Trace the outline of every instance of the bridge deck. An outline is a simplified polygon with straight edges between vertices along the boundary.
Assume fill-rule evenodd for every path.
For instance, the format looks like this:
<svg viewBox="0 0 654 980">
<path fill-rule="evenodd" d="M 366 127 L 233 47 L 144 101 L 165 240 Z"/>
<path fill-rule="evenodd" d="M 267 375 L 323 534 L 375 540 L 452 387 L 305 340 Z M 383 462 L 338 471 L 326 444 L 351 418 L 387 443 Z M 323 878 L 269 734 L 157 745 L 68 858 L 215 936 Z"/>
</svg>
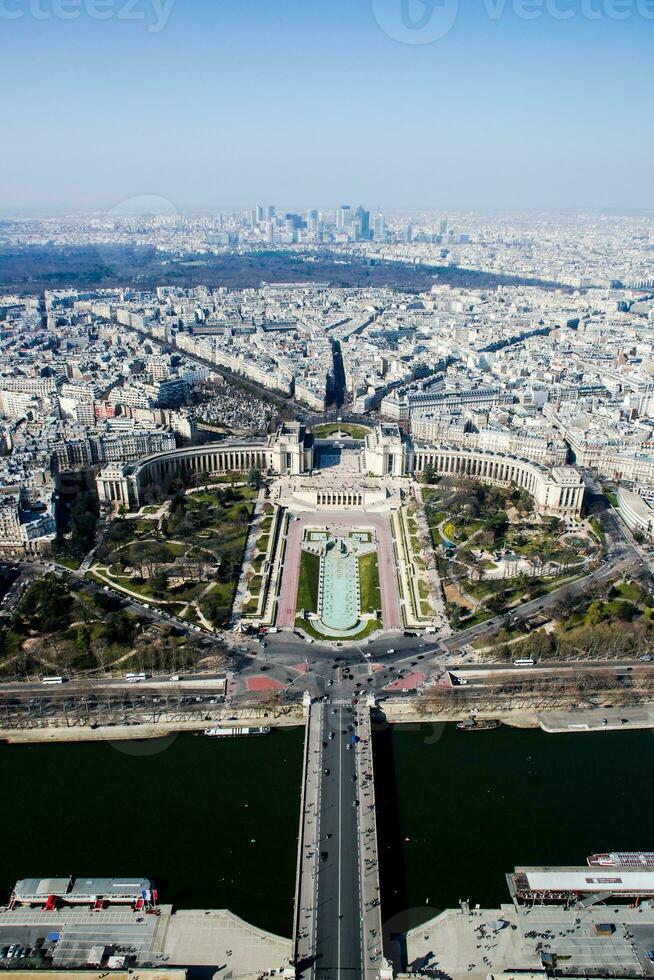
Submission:
<svg viewBox="0 0 654 980">
<path fill-rule="evenodd" d="M 381 917 L 369 708 L 362 705 L 331 701 L 314 703 L 309 710 L 305 763 L 305 772 L 299 848 L 295 928 L 295 960 L 299 977 L 323 980 L 343 974 L 373 979 L 387 975 L 382 954 Z M 352 744 L 355 733 L 361 741 Z"/>
</svg>

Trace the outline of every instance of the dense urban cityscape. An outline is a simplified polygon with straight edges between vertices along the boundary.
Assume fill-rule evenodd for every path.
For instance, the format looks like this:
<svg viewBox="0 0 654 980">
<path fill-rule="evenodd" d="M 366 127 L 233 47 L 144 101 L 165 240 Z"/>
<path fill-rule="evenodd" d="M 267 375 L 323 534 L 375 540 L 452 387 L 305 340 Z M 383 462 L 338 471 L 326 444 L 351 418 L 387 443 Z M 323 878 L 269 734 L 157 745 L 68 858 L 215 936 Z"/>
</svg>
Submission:
<svg viewBox="0 0 654 980">
<path fill-rule="evenodd" d="M 127 219 L 5 222 L 2 247 L 50 244 L 57 247 L 153 245 L 176 255 L 215 253 L 218 238 L 225 249 L 247 250 L 263 239 L 275 243 L 280 262 L 292 262 L 291 242 L 328 239 L 344 261 L 375 262 L 377 257 L 413 265 L 443 262 L 460 269 L 465 239 L 472 253 L 462 261 L 505 277 L 515 273 L 549 280 L 548 286 L 521 285 L 476 289 L 439 285 L 437 274 L 430 289 L 411 293 L 385 288 L 342 288 L 318 281 L 273 282 L 246 289 L 159 286 L 153 289 L 47 289 L 35 295 L 5 293 L 2 299 L 3 522 L 1 547 L 9 552 L 41 551 L 55 540 L 55 476 L 201 442 L 217 430 L 232 434 L 267 433 L 280 420 L 294 416 L 311 423 L 328 411 L 397 422 L 415 443 L 509 454 L 552 468 L 571 462 L 625 488 L 624 508 L 645 535 L 650 532 L 648 509 L 654 477 L 652 447 L 652 280 L 648 273 L 654 231 L 651 220 L 578 218 L 573 236 L 567 219 L 541 218 L 526 228 L 524 218 L 487 219 L 495 234 L 469 217 L 465 235 L 438 217 L 389 222 L 361 208 L 276 217 L 275 207 L 258 207 L 247 214 L 192 220 L 139 216 Z M 593 242 L 594 269 L 582 266 Z M 359 252 L 346 248 L 360 240 Z"/>
<path fill-rule="evenodd" d="M 255 930 L 228 912 L 173 912 L 150 879 L 20 879 L 0 915 L 1 965 L 173 972 L 233 958 L 232 976 L 337 976 L 342 968 L 362 976 L 545 973 L 651 975 L 653 855 L 645 850 L 588 857 L 589 867 L 519 867 L 508 878 L 511 903 L 487 914 L 463 899 L 457 910 L 409 915 L 392 927 L 398 871 L 388 827 L 389 760 L 380 731 L 430 724 L 465 732 L 534 728 L 559 740 L 594 730 L 619 739 L 654 724 L 651 694 L 654 564 L 654 224 L 649 216 L 389 214 L 346 206 L 288 214 L 271 206 L 216 216 L 137 214 L 5 220 L 2 224 L 0 268 L 35 249 L 48 249 L 47 281 L 5 287 L 0 298 L 0 546 L 3 578 L 0 705 L 4 739 L 19 752 L 23 743 L 112 740 L 130 747 L 186 731 L 220 739 L 306 728 L 292 941 L 273 934 L 265 910 Z M 250 284 L 201 285 L 193 277 L 219 259 L 239 260 Z M 76 252 L 112 284 L 66 282 L 66 267 Z M 140 249 L 149 252 L 147 282 L 114 282 Z M 346 270 L 344 282 L 322 278 L 337 267 Z M 209 932 L 197 916 L 212 915 Z"/>
<path fill-rule="evenodd" d="M 652 0 L 131 0 L 0 0 L 0 175 L 0 980 L 77 980 L 654 980 L 654 823 L 651 781 L 654 723 L 654 264 Z"/>
</svg>

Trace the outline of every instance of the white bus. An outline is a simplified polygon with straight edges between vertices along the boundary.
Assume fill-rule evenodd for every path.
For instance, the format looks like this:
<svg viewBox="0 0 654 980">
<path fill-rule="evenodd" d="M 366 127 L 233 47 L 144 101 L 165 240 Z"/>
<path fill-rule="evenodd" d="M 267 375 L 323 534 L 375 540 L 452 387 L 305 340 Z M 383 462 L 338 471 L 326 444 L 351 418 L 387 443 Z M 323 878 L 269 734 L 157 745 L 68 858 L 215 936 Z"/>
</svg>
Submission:
<svg viewBox="0 0 654 980">
<path fill-rule="evenodd" d="M 143 672 L 130 672 L 125 675 L 125 679 L 132 683 L 137 683 L 143 681 L 147 679 L 147 674 Z"/>
<path fill-rule="evenodd" d="M 41 683 L 47 685 L 53 685 L 62 684 L 64 679 L 60 676 L 47 676 L 42 678 Z"/>
<path fill-rule="evenodd" d="M 530 658 L 523 658 L 521 659 L 517 659 L 513 662 L 515 666 L 523 667 L 527 667 L 534 666 L 534 660 Z"/>
</svg>

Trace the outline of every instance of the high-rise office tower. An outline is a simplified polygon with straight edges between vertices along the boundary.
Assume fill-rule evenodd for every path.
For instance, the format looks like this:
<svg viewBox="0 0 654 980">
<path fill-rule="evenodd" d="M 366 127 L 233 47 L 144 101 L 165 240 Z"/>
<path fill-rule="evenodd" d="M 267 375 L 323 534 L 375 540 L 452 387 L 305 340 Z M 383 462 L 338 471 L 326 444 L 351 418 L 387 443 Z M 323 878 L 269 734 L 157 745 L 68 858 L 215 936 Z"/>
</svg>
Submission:
<svg viewBox="0 0 654 980">
<path fill-rule="evenodd" d="M 370 212 L 359 206 L 356 212 L 356 217 L 359 223 L 360 229 L 360 237 L 364 240 L 368 240 L 370 237 Z"/>
<path fill-rule="evenodd" d="M 343 205 L 336 211 L 336 227 L 340 229 L 344 228 L 350 225 L 352 220 L 352 213 L 350 205 Z"/>
<path fill-rule="evenodd" d="M 304 226 L 305 223 L 301 216 L 295 213 L 290 212 L 285 214 L 284 219 L 287 224 L 291 221 L 293 229 L 298 229 Z"/>
<path fill-rule="evenodd" d="M 260 205 L 256 205 L 256 221 L 261 223 L 264 219 L 264 208 Z"/>
</svg>

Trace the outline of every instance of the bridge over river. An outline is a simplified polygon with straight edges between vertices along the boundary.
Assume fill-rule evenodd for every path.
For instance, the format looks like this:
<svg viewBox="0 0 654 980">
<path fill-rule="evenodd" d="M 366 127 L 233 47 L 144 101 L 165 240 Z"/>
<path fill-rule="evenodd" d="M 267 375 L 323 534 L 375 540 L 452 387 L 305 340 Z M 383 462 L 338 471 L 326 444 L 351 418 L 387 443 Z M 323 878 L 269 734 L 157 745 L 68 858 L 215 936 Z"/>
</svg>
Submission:
<svg viewBox="0 0 654 980">
<path fill-rule="evenodd" d="M 308 709 L 299 841 L 294 931 L 294 955 L 298 977 L 316 980 L 345 977 L 362 977 L 368 980 L 392 978 L 392 972 L 383 955 L 370 710 L 370 706 L 343 700 L 327 700 L 312 703 Z"/>
</svg>

